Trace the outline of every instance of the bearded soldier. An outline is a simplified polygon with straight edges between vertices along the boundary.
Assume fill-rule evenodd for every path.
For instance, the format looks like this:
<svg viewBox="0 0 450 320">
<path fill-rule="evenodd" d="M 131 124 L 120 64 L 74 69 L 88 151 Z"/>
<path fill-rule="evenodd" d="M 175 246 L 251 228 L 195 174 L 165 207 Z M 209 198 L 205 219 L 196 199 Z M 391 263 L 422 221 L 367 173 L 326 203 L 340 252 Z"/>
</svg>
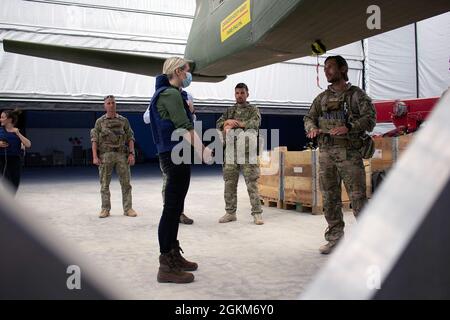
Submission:
<svg viewBox="0 0 450 320">
<path fill-rule="evenodd" d="M 219 118 L 216 125 L 218 129 L 224 133 L 225 137 L 225 161 L 223 167 L 223 176 L 225 184 L 225 189 L 224 193 L 226 214 L 218 220 L 221 223 L 231 222 L 236 220 L 237 200 L 237 188 L 240 171 L 242 170 L 246 183 L 251 205 L 251 212 L 255 225 L 263 225 L 261 204 L 259 195 L 257 182 L 260 174 L 259 166 L 256 159 L 258 131 L 261 123 L 261 116 L 257 107 L 251 105 L 246 101 L 249 95 L 247 85 L 243 83 L 238 83 L 235 88 L 235 92 L 236 104 L 225 111 L 223 115 Z"/>
<path fill-rule="evenodd" d="M 349 195 L 354 215 L 358 216 L 367 200 L 366 195 L 366 185 L 365 172 L 361 150 L 364 140 L 360 137 L 373 130 L 376 123 L 376 112 L 371 100 L 361 89 L 348 83 L 348 66 L 346 60 L 340 56 L 329 56 L 325 62 L 325 75 L 330 84 L 327 90 L 317 96 L 304 120 L 304 124 L 308 139 L 313 139 L 317 137 L 320 152 L 319 157 L 320 175 L 319 179 L 323 200 L 323 209 L 325 217 L 328 223 L 328 227 L 325 233 L 326 244 L 318 250 L 323 254 L 330 253 L 344 234 L 344 224 L 341 197 L 341 181 L 343 181 Z"/>
</svg>

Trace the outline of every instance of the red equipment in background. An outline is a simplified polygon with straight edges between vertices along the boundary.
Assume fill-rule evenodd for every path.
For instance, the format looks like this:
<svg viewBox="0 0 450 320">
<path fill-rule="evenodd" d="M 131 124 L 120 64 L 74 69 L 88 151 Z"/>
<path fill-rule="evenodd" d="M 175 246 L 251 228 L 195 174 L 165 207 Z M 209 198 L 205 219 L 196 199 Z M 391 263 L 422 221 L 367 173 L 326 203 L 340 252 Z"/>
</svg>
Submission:
<svg viewBox="0 0 450 320">
<path fill-rule="evenodd" d="M 431 112 L 439 99 L 440 98 L 427 98 L 419 99 L 401 100 L 374 102 L 377 113 L 377 123 L 394 123 L 395 129 L 385 133 L 383 136 L 396 136 L 413 132 L 417 130 Z"/>
</svg>

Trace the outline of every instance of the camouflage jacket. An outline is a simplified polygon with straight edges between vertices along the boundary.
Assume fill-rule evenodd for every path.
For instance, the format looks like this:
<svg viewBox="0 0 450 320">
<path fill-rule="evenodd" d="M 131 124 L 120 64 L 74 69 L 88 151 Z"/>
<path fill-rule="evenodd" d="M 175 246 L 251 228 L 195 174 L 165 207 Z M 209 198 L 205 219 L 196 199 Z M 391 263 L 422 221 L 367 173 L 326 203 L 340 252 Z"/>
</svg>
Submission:
<svg viewBox="0 0 450 320">
<path fill-rule="evenodd" d="M 94 127 L 91 131 L 91 142 L 95 142 L 98 144 L 98 148 L 100 152 L 108 152 L 108 149 L 115 148 L 124 148 L 125 144 L 131 140 L 135 140 L 133 131 L 130 126 L 128 119 L 122 116 L 117 114 L 115 118 L 108 118 L 105 114 L 97 120 Z"/>
<path fill-rule="evenodd" d="M 226 120 L 232 119 L 241 121 L 245 123 L 245 128 L 241 128 L 245 130 L 251 129 L 258 130 L 260 126 L 261 122 L 261 116 L 258 108 L 247 103 L 246 105 L 240 107 L 237 103 L 233 106 L 228 108 L 217 121 L 216 124 L 217 129 L 223 130 L 224 124 Z"/>
<path fill-rule="evenodd" d="M 351 127 L 348 137 L 358 137 L 363 133 L 372 131 L 376 123 L 376 112 L 373 104 L 369 96 L 363 90 L 348 83 L 348 89 L 340 94 L 331 89 L 331 86 L 316 97 L 311 106 L 308 113 L 304 118 L 304 126 L 306 132 L 319 128 L 326 134 L 332 128 L 347 125 Z"/>
<path fill-rule="evenodd" d="M 261 124 L 261 116 L 258 108 L 247 103 L 244 105 L 235 104 L 234 106 L 228 108 L 217 121 L 216 124 L 217 129 L 223 131 L 225 121 L 231 119 L 241 121 L 245 124 L 245 128 L 239 128 L 232 130 L 235 136 L 227 135 L 226 143 L 225 146 L 229 146 L 231 142 L 230 138 L 234 138 L 233 142 L 235 146 L 235 150 L 243 150 L 239 148 L 245 148 L 245 153 L 249 155 L 250 147 L 255 148 L 254 152 L 256 155 L 258 139 L 258 131 Z M 252 144 L 249 139 L 253 139 L 254 139 Z"/>
</svg>

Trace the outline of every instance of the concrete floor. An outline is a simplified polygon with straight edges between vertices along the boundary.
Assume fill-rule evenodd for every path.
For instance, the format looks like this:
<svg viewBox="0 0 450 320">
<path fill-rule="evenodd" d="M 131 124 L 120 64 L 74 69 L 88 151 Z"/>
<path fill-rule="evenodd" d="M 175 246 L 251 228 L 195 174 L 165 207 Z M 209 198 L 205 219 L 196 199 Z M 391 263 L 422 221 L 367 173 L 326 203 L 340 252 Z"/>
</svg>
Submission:
<svg viewBox="0 0 450 320">
<path fill-rule="evenodd" d="M 87 256 L 94 266 L 131 291 L 133 298 L 148 299 L 296 299 L 321 266 L 327 261 L 328 257 L 320 255 L 317 248 L 324 243 L 323 234 L 326 224 L 323 216 L 314 216 L 309 214 L 264 207 L 264 226 L 253 225 L 244 179 L 241 175 L 238 193 L 238 221 L 220 225 L 217 220 L 224 214 L 223 183 L 220 168 L 194 167 L 192 175 L 191 184 L 185 207 L 187 215 L 195 220 L 194 225 L 180 225 L 179 238 L 185 257 L 199 263 L 199 269 L 195 273 L 195 282 L 186 285 L 160 284 L 156 281 L 159 252 L 157 230 L 162 207 L 161 190 L 161 178 L 158 165 L 153 164 L 135 166 L 132 170 L 133 202 L 134 208 L 140 215 L 136 218 L 125 217 L 122 213 L 120 186 L 116 178 L 111 182 L 112 204 L 112 216 L 106 219 L 99 219 L 100 201 L 99 186 L 96 167 L 74 168 L 41 168 L 25 169 L 21 186 L 16 198 L 27 207 L 35 208 L 34 214 L 66 239 L 78 244 L 78 249 Z M 348 233 L 355 221 L 351 213 L 345 213 Z"/>
</svg>

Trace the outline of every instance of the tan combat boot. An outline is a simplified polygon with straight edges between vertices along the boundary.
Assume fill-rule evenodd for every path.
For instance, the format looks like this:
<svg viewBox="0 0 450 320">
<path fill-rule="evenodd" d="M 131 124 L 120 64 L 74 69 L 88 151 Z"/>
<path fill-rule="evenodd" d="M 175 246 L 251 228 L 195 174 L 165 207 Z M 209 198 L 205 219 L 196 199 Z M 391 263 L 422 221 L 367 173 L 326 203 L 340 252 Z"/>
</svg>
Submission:
<svg viewBox="0 0 450 320">
<path fill-rule="evenodd" d="M 236 214 L 233 214 L 227 213 L 219 219 L 219 223 L 225 223 L 235 221 L 237 220 Z"/>
<path fill-rule="evenodd" d="M 160 265 L 157 277 L 157 281 L 161 283 L 166 283 L 170 282 L 175 283 L 189 283 L 194 281 L 194 274 L 183 271 L 177 266 L 176 262 L 176 258 L 174 256 L 172 249 L 169 253 L 161 254 L 159 258 Z"/>
<path fill-rule="evenodd" d="M 110 216 L 110 212 L 108 210 L 104 209 L 102 209 L 100 213 L 99 218 L 105 218 L 109 216 Z"/>
<path fill-rule="evenodd" d="M 264 223 L 264 221 L 262 219 L 262 215 L 260 214 L 255 214 L 253 215 L 254 221 L 254 223 L 257 225 L 263 225 Z"/>
<path fill-rule="evenodd" d="M 193 224 L 194 220 L 188 217 L 183 213 L 180 216 L 180 218 L 179 223 L 191 225 L 189 224 Z"/>
<path fill-rule="evenodd" d="M 198 264 L 194 262 L 191 262 L 187 260 L 181 255 L 180 250 L 183 254 L 184 252 L 182 249 L 179 245 L 179 241 L 177 240 L 173 247 L 173 253 L 172 251 L 176 263 L 179 268 L 184 271 L 194 271 L 198 269 Z"/>
<path fill-rule="evenodd" d="M 136 217 L 137 215 L 137 213 L 132 209 L 127 210 L 124 214 L 125 216 L 132 217 Z"/>
<path fill-rule="evenodd" d="M 330 254 L 333 250 L 336 245 L 337 245 L 338 241 L 334 240 L 336 241 L 330 241 L 324 245 L 319 248 L 319 252 L 322 254 Z"/>
</svg>

